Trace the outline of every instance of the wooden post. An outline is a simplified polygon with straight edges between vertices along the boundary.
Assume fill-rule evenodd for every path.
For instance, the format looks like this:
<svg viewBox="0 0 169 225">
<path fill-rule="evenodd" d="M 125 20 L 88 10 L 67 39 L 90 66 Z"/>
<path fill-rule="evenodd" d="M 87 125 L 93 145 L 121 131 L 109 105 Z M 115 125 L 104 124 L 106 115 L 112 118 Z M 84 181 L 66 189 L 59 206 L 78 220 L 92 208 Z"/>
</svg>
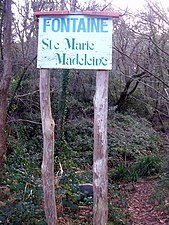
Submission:
<svg viewBox="0 0 169 225">
<path fill-rule="evenodd" d="M 93 167 L 93 184 L 94 196 L 93 219 L 93 225 L 106 225 L 108 218 L 108 168 L 107 164 L 108 160 L 107 145 L 107 125 L 108 103 L 108 87 L 109 71 L 98 71 L 96 75 L 96 92 L 94 98 L 94 144 Z"/>
<path fill-rule="evenodd" d="M 43 139 L 43 152 L 42 173 L 43 186 L 44 198 L 44 204 L 45 208 L 46 220 L 48 225 L 57 225 L 57 219 L 56 204 L 55 199 L 54 178 L 54 128 L 55 124 L 53 120 L 51 111 L 50 92 L 50 74 L 49 70 L 45 69 L 41 69 L 40 72 L 40 99 L 41 117 L 42 121 Z"/>
</svg>

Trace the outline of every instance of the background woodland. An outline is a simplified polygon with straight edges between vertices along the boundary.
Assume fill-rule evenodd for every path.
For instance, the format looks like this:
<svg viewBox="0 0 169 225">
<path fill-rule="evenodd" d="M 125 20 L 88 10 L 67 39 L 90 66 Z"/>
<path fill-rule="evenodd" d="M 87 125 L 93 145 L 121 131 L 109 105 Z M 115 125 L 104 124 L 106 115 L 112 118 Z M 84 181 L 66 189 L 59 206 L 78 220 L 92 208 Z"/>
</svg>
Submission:
<svg viewBox="0 0 169 225">
<path fill-rule="evenodd" d="M 169 181 L 168 166 L 166 137 L 169 131 L 169 22 L 168 9 L 164 9 L 158 2 L 148 1 L 143 11 L 130 12 L 127 8 L 118 19 L 113 19 L 112 49 L 113 61 L 113 67 L 110 72 L 109 89 L 108 136 L 109 192 L 110 196 L 109 215 L 109 224 L 130 224 L 130 217 L 126 205 L 126 191 L 119 190 L 119 185 L 134 184 L 139 178 L 160 174 L 154 197 L 163 211 L 169 210 L 166 200 L 168 196 L 166 189 L 159 185 L 164 184 L 168 187 Z M 39 96 L 39 71 L 36 67 L 38 31 L 38 21 L 33 15 L 33 11 L 64 10 L 70 5 L 63 0 L 50 2 L 25 0 L 24 4 L 19 5 L 12 1 L 12 28 L 11 35 L 12 39 L 11 50 L 4 51 L 5 41 L 7 37 L 5 26 L 6 16 L 4 9 L 5 1 L 1 0 L 0 5 L 0 111 L 0 162 L 1 166 L 0 201 L 0 224 L 46 224 L 44 214 L 41 181 L 42 146 L 43 142 L 42 135 Z M 66 220 L 73 224 L 91 224 L 91 214 L 92 198 L 88 197 L 81 198 L 80 194 L 77 194 L 77 187 L 79 183 L 92 183 L 93 145 L 93 99 L 95 92 L 95 79 L 96 71 L 86 70 L 66 70 L 52 69 L 51 74 L 51 96 L 52 112 L 55 123 L 55 171 L 57 176 L 60 169 L 59 161 L 64 171 L 59 184 L 56 184 L 57 202 L 57 208 L 60 224 L 66 224 Z M 103 1 L 100 5 L 93 0 L 83 4 L 79 1 L 74 1 L 73 7 L 75 11 L 93 10 L 92 11 L 114 10 L 111 5 Z M 11 66 L 5 76 L 6 65 L 10 65 L 6 60 L 6 54 L 11 54 Z M 76 210 L 79 205 L 88 207 L 86 213 L 78 214 Z"/>
</svg>

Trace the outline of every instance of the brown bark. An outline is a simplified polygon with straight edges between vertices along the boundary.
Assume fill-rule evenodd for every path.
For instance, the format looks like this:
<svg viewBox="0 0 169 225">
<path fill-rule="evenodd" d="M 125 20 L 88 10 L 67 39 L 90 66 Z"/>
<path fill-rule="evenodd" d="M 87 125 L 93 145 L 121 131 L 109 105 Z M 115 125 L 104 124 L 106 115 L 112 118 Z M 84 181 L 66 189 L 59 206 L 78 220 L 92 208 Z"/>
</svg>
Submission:
<svg viewBox="0 0 169 225">
<path fill-rule="evenodd" d="M 54 127 L 55 125 L 53 120 L 51 111 L 50 94 L 50 75 L 49 70 L 43 69 L 40 72 L 40 100 L 41 116 L 42 120 L 43 140 L 43 152 L 42 173 L 43 187 L 44 197 L 44 201 L 46 218 L 48 225 L 57 225 L 57 219 L 56 204 L 55 199 L 54 178 Z"/>
<path fill-rule="evenodd" d="M 94 154 L 93 161 L 94 159 L 93 168 L 93 186 L 94 196 L 93 219 L 93 225 L 103 225 L 107 224 L 108 216 L 108 172 L 107 163 L 108 159 L 107 148 L 107 123 L 108 101 L 108 85 L 109 71 L 98 71 L 96 77 L 96 91 L 94 99 Z"/>
<path fill-rule="evenodd" d="M 0 57 L 2 61 L 3 59 L 3 43 L 2 45 L 3 41 L 2 39 L 4 38 L 2 38 L 3 36 L 3 31 L 2 33 L 3 27 L 3 22 L 4 18 L 3 20 L 4 16 L 3 3 L 0 3 L 2 8 L 1 10 L 2 10 L 1 14 L 0 25 Z"/>
<path fill-rule="evenodd" d="M 3 49 L 3 70 L 1 74 L 0 75 L 0 172 L 1 174 L 2 170 L 3 157 L 6 152 L 7 148 L 6 144 L 5 129 L 7 113 L 7 103 L 8 91 L 11 79 L 12 72 L 11 57 L 11 22 L 12 24 L 11 17 L 12 19 L 11 12 L 11 0 L 7 0 L 5 1 L 4 2 L 4 30 Z"/>
<path fill-rule="evenodd" d="M 0 90 L 0 100 L 1 98 L 0 103 L 0 175 L 2 171 L 3 157 L 6 152 L 7 149 L 6 144 L 5 126 L 6 122 L 6 116 L 7 100 L 7 94 L 5 90 L 4 91 Z"/>
<path fill-rule="evenodd" d="M 119 99 L 115 105 L 116 106 L 117 106 L 116 110 L 118 113 L 118 111 L 120 112 L 122 107 L 125 103 L 129 96 L 133 93 L 134 93 L 138 86 L 140 81 L 141 81 L 142 78 L 143 80 L 143 74 L 144 76 L 145 72 L 141 72 L 143 73 L 137 74 L 135 75 L 128 80 L 125 85 L 124 89 L 121 94 L 119 98 Z M 133 89 L 129 91 L 131 85 L 135 80 L 136 82 L 133 88 L 131 88 Z"/>
</svg>

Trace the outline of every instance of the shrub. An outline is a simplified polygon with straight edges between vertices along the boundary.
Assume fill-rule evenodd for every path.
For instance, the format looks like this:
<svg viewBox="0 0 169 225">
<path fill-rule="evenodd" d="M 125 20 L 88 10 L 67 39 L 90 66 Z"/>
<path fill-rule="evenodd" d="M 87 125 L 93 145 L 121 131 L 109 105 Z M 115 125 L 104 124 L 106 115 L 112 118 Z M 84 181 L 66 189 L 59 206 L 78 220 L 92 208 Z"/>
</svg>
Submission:
<svg viewBox="0 0 169 225">
<path fill-rule="evenodd" d="M 110 110 L 110 114 L 108 122 L 108 139 L 109 165 L 113 166 L 117 166 L 126 159 L 130 161 L 130 160 L 134 160 L 139 156 L 146 155 L 159 152 L 160 138 L 157 132 L 152 128 L 150 123 L 145 119 L 139 118 L 134 115 L 132 116 L 127 114 L 113 113 Z M 71 154 L 74 154 L 73 159 L 80 167 L 88 164 L 92 165 L 94 139 L 93 136 L 93 124 L 90 118 L 86 118 L 78 119 L 70 121 L 66 124 L 65 131 L 65 140 Z"/>
<path fill-rule="evenodd" d="M 117 168 L 116 166 L 116 169 L 112 172 L 111 172 L 109 176 L 111 180 L 116 181 L 128 180 L 129 175 L 129 171 L 124 164 L 121 163 Z"/>
<path fill-rule="evenodd" d="M 116 225 L 117 224 L 121 225 L 126 224 L 124 225 L 130 224 L 129 221 L 129 214 L 127 210 L 128 205 L 127 203 L 128 193 L 119 189 L 119 185 L 112 183 L 114 184 L 109 184 L 109 197 L 108 214 L 108 224 Z"/>
<path fill-rule="evenodd" d="M 126 158 L 128 160 L 134 160 L 140 156 L 141 156 L 159 152 L 159 146 L 161 142 L 161 140 L 158 133 L 152 128 L 150 123 L 145 119 L 144 119 L 129 115 L 125 115 L 117 113 L 113 113 L 115 114 L 110 115 L 110 119 L 108 123 L 108 143 L 109 157 L 110 157 L 114 158 L 117 162 L 117 164 Z"/>
<path fill-rule="evenodd" d="M 139 177 L 149 176 L 157 174 L 161 171 L 162 167 L 162 158 L 156 155 L 149 155 L 147 156 L 143 156 L 139 158 L 138 159 L 135 164 L 134 167 Z"/>
<path fill-rule="evenodd" d="M 159 206 L 159 207 L 167 213 L 169 213 L 169 190 L 168 192 L 169 186 L 169 173 L 167 173 L 163 176 L 162 176 L 160 180 L 157 184 L 154 191 L 151 196 L 150 199 L 151 203 L 152 203 Z"/>
<path fill-rule="evenodd" d="M 30 151 L 26 148 L 26 144 L 21 146 L 21 143 L 18 143 L 15 145 L 16 149 L 12 151 L 12 153 L 8 155 L 7 159 L 4 165 L 4 173 L 2 179 L 4 186 L 9 188 L 10 192 L 8 198 L 4 199 L 3 200 L 5 204 L 4 206 L 0 208 L 0 223 L 5 224 L 22 224 L 26 222 L 26 224 L 46 224 L 45 219 L 43 205 L 43 194 L 40 176 L 41 174 L 40 168 L 37 164 L 37 156 L 34 148 L 34 155 L 28 153 L 32 153 L 31 149 Z"/>
<path fill-rule="evenodd" d="M 65 130 L 66 128 L 65 137 L 66 140 L 73 149 L 74 150 L 78 152 L 83 152 L 91 150 L 92 152 L 93 148 L 93 141 L 94 143 L 93 134 L 93 124 L 91 120 L 90 119 L 78 118 L 78 120 L 74 120 L 66 124 Z"/>
<path fill-rule="evenodd" d="M 136 170 L 133 168 L 128 168 L 123 164 L 121 163 L 120 165 L 116 167 L 114 171 L 109 174 L 109 177 L 111 181 L 121 181 L 136 182 L 138 177 Z"/>
</svg>

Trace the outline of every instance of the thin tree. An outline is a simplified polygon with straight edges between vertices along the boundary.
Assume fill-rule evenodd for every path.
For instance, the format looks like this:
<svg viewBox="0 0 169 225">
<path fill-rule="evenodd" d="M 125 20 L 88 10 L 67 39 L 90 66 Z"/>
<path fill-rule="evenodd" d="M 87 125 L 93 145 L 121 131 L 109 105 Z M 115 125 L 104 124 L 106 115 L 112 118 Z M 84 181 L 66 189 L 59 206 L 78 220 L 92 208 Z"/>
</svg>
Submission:
<svg viewBox="0 0 169 225">
<path fill-rule="evenodd" d="M 7 114 L 7 103 L 8 91 L 10 84 L 12 74 L 11 53 L 11 25 L 12 21 L 11 4 L 11 0 L 5 0 L 2 2 L 3 6 L 3 12 L 2 10 L 3 16 L 3 27 L 3 32 L 1 32 L 1 41 L 3 37 L 3 41 L 2 52 L 3 56 L 1 56 L 2 62 L 2 68 L 0 68 L 0 174 L 2 171 L 3 158 L 7 150 L 6 141 L 5 129 Z"/>
</svg>

